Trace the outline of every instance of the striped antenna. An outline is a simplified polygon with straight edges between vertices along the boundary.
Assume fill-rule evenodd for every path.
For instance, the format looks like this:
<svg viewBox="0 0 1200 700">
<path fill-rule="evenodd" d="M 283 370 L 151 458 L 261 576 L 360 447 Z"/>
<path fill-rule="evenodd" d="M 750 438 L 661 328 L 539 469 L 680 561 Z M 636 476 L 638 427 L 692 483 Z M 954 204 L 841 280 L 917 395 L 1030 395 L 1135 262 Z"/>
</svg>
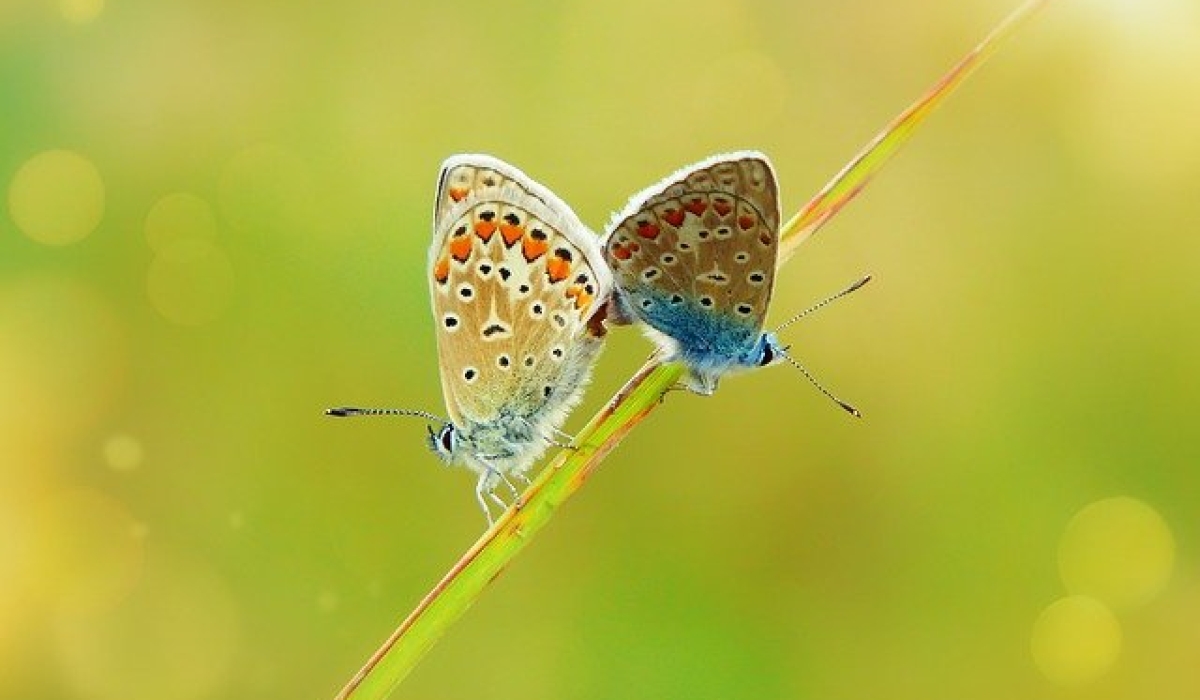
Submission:
<svg viewBox="0 0 1200 700">
<path fill-rule="evenodd" d="M 430 420 L 445 423 L 449 421 L 436 415 L 424 411 L 388 408 L 337 407 L 326 409 L 325 415 L 340 417 L 365 416 L 408 416 L 421 417 Z"/>
<path fill-rule="evenodd" d="M 820 383 L 815 378 L 807 369 L 791 356 L 785 353 L 783 356 L 786 360 L 800 371 L 819 391 L 849 413 L 857 418 L 861 418 L 862 414 L 857 408 L 835 396 Z"/>
<path fill-rule="evenodd" d="M 786 321 L 775 329 L 775 333 L 800 320 L 806 316 L 843 297 L 844 297 L 861 288 L 872 280 L 872 276 L 868 274 L 851 285 L 835 294 L 824 299 Z"/>
</svg>

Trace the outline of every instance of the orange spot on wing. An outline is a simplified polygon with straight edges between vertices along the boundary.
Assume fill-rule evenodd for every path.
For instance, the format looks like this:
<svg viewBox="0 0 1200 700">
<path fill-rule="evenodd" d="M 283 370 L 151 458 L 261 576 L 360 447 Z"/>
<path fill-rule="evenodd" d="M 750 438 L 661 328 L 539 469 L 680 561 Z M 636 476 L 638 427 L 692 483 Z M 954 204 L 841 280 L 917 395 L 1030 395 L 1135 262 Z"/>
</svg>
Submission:
<svg viewBox="0 0 1200 700">
<path fill-rule="evenodd" d="M 666 209 L 663 214 L 663 218 L 670 224 L 675 227 L 678 227 L 682 225 L 686 217 L 686 213 L 680 209 Z"/>
<path fill-rule="evenodd" d="M 449 197 L 455 202 L 461 201 L 469 192 L 469 188 L 455 188 L 453 187 L 448 190 Z"/>
<path fill-rule="evenodd" d="M 575 299 L 575 309 L 581 309 L 585 308 L 591 303 L 592 295 L 588 294 L 583 285 L 576 284 L 569 287 L 566 293 L 566 297 Z"/>
<path fill-rule="evenodd" d="M 532 262 L 546 253 L 549 247 L 546 241 L 534 239 L 530 236 L 526 236 L 522 242 L 522 252 L 527 262 Z"/>
<path fill-rule="evenodd" d="M 702 197 L 694 197 L 689 202 L 684 205 L 684 209 L 696 216 L 700 216 L 707 209 L 707 205 Z"/>
<path fill-rule="evenodd" d="M 474 227 L 475 234 L 482 240 L 485 242 L 489 241 L 497 227 L 493 222 L 480 220 L 480 221 L 475 222 Z"/>
<path fill-rule="evenodd" d="M 612 255 L 619 260 L 629 260 L 632 255 L 632 250 L 618 243 L 612 246 Z"/>
<path fill-rule="evenodd" d="M 470 236 L 460 236 L 452 239 L 448 245 L 451 257 L 460 262 L 465 262 L 469 259 L 473 244 Z"/>
<path fill-rule="evenodd" d="M 744 230 L 748 230 L 754 225 L 756 221 L 755 217 L 748 215 L 743 215 L 738 218 L 738 226 Z"/>
<path fill-rule="evenodd" d="M 660 234 L 660 227 L 650 221 L 640 220 L 637 223 L 636 233 L 640 237 L 653 240 Z"/>
<path fill-rule="evenodd" d="M 501 236 L 506 246 L 510 247 L 523 236 L 525 231 L 523 227 L 510 224 L 502 224 L 500 227 Z"/>
<path fill-rule="evenodd" d="M 560 257 L 552 256 L 546 261 L 546 268 L 549 279 L 551 283 L 557 283 L 567 278 L 570 274 L 571 266 L 569 262 Z"/>
<path fill-rule="evenodd" d="M 729 200 L 721 198 L 713 200 L 713 206 L 720 216 L 724 217 L 730 213 L 733 209 L 733 205 Z"/>
<path fill-rule="evenodd" d="M 448 279 L 450 267 L 450 263 L 448 257 L 442 257 L 434 266 L 433 274 L 436 281 L 440 284 L 446 283 Z"/>
</svg>

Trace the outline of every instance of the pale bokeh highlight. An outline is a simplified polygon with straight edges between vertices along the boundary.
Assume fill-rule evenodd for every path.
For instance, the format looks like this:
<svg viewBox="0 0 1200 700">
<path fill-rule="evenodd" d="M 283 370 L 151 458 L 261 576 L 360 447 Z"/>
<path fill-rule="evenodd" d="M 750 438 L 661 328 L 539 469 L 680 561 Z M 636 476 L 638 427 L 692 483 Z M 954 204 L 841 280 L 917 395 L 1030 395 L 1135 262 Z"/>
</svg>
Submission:
<svg viewBox="0 0 1200 700">
<path fill-rule="evenodd" d="M 1082 685 L 1096 680 L 1106 673 L 1118 659 L 1121 651 L 1122 633 L 1120 624 L 1114 615 L 1098 600 L 1085 596 L 1076 595 L 1060 599 L 1046 608 L 1035 622 L 1031 637 L 1031 652 L 1038 669 L 1052 682 L 1068 686 Z"/>
<path fill-rule="evenodd" d="M 105 441 L 102 450 L 104 460 L 108 467 L 117 472 L 130 472 L 140 467 L 144 457 L 144 452 L 141 442 L 133 436 L 119 433 L 111 436 Z"/>
<path fill-rule="evenodd" d="M 102 13 L 105 7 L 105 0 L 59 0 L 59 10 L 64 19 L 74 24 L 85 24 L 94 20 Z"/>
<path fill-rule="evenodd" d="M 48 245 L 64 245 L 76 242 L 88 236 L 100 222 L 105 208 L 105 188 L 99 172 L 90 160 L 79 154 L 69 150 L 49 150 L 33 156 L 18 169 L 9 184 L 8 193 L 9 213 L 20 231 L 33 240 Z"/>
<path fill-rule="evenodd" d="M 1097 501 L 1080 510 L 1067 525 L 1059 545 L 1058 561 L 1063 582 L 1068 592 L 1088 595 L 1103 601 L 1114 608 L 1127 608 L 1148 602 L 1168 583 L 1175 559 L 1174 539 L 1168 525 L 1154 509 L 1142 501 L 1128 497 L 1117 497 Z"/>
</svg>

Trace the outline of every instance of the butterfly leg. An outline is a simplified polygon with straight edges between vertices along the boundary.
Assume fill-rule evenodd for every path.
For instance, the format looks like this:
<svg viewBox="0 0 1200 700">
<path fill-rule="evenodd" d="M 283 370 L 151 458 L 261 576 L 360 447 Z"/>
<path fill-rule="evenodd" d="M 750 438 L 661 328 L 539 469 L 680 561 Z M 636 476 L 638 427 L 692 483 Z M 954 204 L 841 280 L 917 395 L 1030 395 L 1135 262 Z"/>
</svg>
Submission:
<svg viewBox="0 0 1200 700">
<path fill-rule="evenodd" d="M 486 468 L 485 474 L 487 474 L 489 483 L 488 493 L 494 498 L 498 498 L 493 494 L 496 482 L 502 482 L 510 491 L 515 501 L 520 495 L 519 491 L 507 476 L 488 462 L 484 461 L 483 463 Z M 509 504 L 499 501 L 503 508 L 507 509 Z"/>
<path fill-rule="evenodd" d="M 574 437 L 556 428 L 550 428 L 553 434 L 549 436 L 545 435 L 540 436 L 544 441 L 553 446 L 574 451 L 578 449 L 573 443 Z M 524 422 L 529 427 L 532 432 L 536 432 L 531 424 L 527 421 Z M 555 436 L 566 439 L 565 443 L 558 440 Z"/>
<path fill-rule="evenodd" d="M 660 404 L 664 402 L 669 393 L 679 391 L 691 391 L 691 387 L 687 383 L 681 382 L 676 382 L 662 391 L 658 400 Z"/>
<path fill-rule="evenodd" d="M 478 480 L 475 491 L 478 503 L 488 521 L 489 528 L 494 525 L 495 521 L 484 494 L 494 496 L 491 490 L 490 477 L 494 470 L 489 469 L 482 471 Z"/>
</svg>

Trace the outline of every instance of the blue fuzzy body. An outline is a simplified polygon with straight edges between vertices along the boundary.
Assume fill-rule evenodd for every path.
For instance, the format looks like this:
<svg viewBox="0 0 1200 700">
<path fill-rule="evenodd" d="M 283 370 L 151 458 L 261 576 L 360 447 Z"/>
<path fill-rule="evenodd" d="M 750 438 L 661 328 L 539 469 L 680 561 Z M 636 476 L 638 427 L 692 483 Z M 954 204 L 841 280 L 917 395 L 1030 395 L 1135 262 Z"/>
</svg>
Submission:
<svg viewBox="0 0 1200 700">
<path fill-rule="evenodd" d="M 772 334 L 763 334 L 757 322 L 739 319 L 704 307 L 691 298 L 672 305 L 667 297 L 643 287 L 619 302 L 625 307 L 621 310 L 643 321 L 657 344 L 665 350 L 668 360 L 683 362 L 690 370 L 689 387 L 698 393 L 712 394 L 722 376 L 730 372 L 760 366 L 768 345 L 773 351 L 779 346 Z"/>
</svg>

